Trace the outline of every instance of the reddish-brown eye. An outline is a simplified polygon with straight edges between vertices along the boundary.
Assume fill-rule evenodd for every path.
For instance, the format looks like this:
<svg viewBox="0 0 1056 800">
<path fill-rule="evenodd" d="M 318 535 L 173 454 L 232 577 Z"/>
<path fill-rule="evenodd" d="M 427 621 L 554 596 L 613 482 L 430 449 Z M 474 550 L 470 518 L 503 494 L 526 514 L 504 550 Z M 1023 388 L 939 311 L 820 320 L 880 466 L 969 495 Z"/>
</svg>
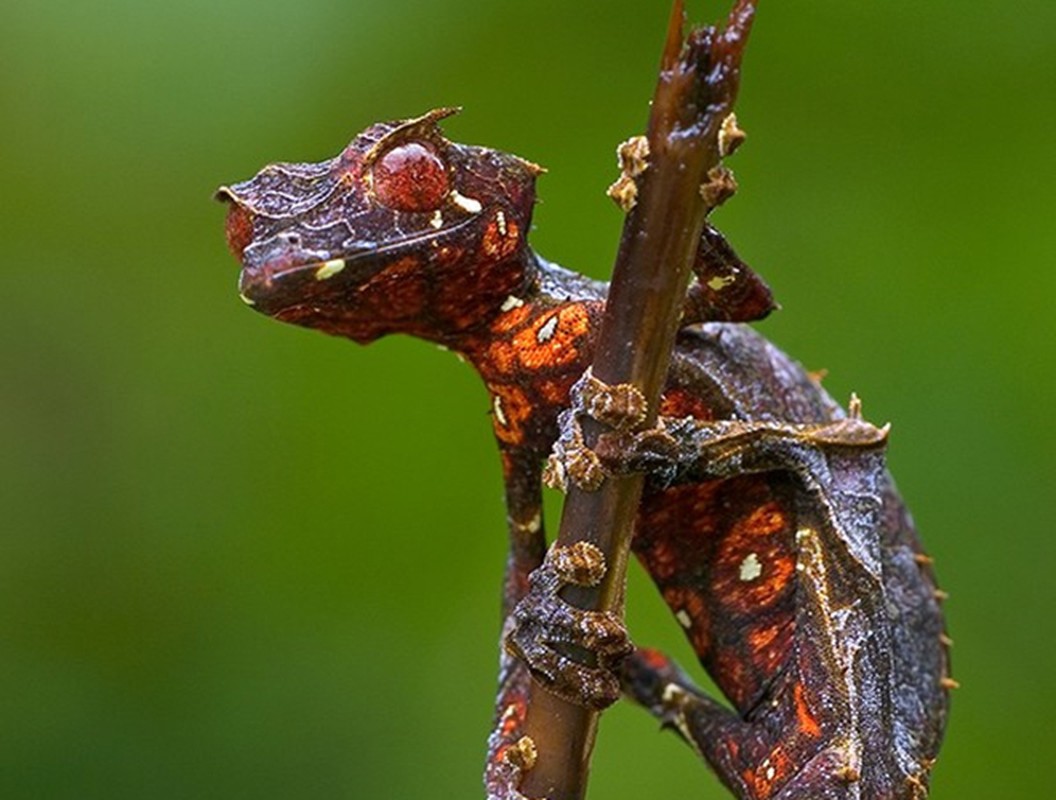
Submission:
<svg viewBox="0 0 1056 800">
<path fill-rule="evenodd" d="M 253 228 L 252 217 L 249 211 L 232 202 L 227 215 L 225 233 L 228 246 L 237 259 L 241 259 L 244 249 L 251 243 L 253 236 Z"/>
<path fill-rule="evenodd" d="M 373 187 L 378 200 L 387 207 L 400 211 L 425 212 L 435 210 L 441 206 L 449 192 L 447 171 L 442 160 L 428 147 L 419 143 L 408 143 L 391 149 L 375 163 L 373 171 Z"/>
</svg>

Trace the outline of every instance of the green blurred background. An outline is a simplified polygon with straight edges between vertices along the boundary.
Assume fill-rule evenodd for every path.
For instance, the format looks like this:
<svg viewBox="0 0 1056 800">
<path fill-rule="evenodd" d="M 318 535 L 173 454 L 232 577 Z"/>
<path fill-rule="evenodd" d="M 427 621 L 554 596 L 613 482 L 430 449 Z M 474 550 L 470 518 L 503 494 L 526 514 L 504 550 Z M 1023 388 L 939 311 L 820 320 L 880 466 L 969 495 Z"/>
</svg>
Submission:
<svg viewBox="0 0 1056 800">
<path fill-rule="evenodd" d="M 0 798 L 476 798 L 495 675 L 498 588 L 504 545 L 501 489 L 484 392 L 468 369 L 425 343 L 392 337 L 368 348 L 269 321 L 241 306 L 213 189 L 273 161 L 328 158 L 367 124 L 456 103 L 467 111 L 446 125 L 451 138 L 508 149 L 547 166 L 533 242 L 550 257 L 601 278 L 609 272 L 622 219 L 603 192 L 615 175 L 614 144 L 643 128 L 668 9 L 666 2 L 303 2 L 5 2 L 0 29 L 0 227 L 4 309 L 0 317 Z M 836 397 L 859 391 L 870 419 L 894 422 L 890 459 L 946 587 L 959 690 L 934 784 L 935 800 L 1049 796 L 1056 653 L 1048 620 L 1054 606 L 1053 463 L 1056 66 L 1056 6 L 1049 2 L 803 2 L 764 2 L 748 58 L 739 117 L 752 138 L 733 160 L 743 190 L 715 219 L 772 285 L 785 310 L 758 326 L 812 369 L 826 367 Z M 727 797 L 687 750 L 639 710 L 621 704 L 603 718 L 590 792 L 595 798 Z M 674 625 L 635 566 L 629 620 L 636 639 L 688 653 Z M 691 3 L 695 20 L 717 18 L 722 2 Z"/>
</svg>

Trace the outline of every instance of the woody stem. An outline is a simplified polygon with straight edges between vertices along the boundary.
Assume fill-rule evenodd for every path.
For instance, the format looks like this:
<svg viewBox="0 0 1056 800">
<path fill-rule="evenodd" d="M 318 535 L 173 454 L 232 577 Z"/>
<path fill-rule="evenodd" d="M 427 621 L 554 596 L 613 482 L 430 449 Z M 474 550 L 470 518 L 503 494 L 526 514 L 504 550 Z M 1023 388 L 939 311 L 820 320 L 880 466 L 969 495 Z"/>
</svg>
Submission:
<svg viewBox="0 0 1056 800">
<path fill-rule="evenodd" d="M 674 2 L 648 125 L 648 168 L 637 177 L 637 201 L 626 217 L 592 372 L 607 384 L 631 383 L 639 388 L 649 404 L 645 427 L 655 424 L 659 397 L 670 360 L 682 299 L 705 219 L 716 201 L 714 192 L 701 192 L 720 163 L 719 129 L 733 107 L 739 83 L 741 59 L 755 11 L 755 0 L 736 0 L 724 29 L 698 28 L 683 36 L 683 0 Z M 557 540 L 560 546 L 586 540 L 601 548 L 609 567 L 603 583 L 595 587 L 569 587 L 563 599 L 585 610 L 618 610 L 622 615 L 626 570 L 635 516 L 644 482 L 641 475 L 608 478 L 596 492 L 570 487 Z M 584 795 L 599 714 L 540 690 L 535 690 L 524 727 L 536 744 L 539 756 L 520 787 L 525 796 L 562 800 L 580 800 Z M 587 418 L 584 422 L 585 444 L 592 447 L 602 427 Z"/>
</svg>

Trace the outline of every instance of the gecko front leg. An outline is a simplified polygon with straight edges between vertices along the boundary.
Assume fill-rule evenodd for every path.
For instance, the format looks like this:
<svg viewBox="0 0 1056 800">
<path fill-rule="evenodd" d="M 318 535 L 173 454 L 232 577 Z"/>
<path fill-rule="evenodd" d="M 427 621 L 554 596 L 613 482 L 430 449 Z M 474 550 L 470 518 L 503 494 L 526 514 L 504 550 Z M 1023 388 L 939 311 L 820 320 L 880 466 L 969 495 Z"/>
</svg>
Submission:
<svg viewBox="0 0 1056 800">
<path fill-rule="evenodd" d="M 565 601 L 560 594 L 566 586 L 598 586 L 608 570 L 603 552 L 591 542 L 581 541 L 568 546 L 552 546 L 541 567 L 531 574 L 529 592 L 514 610 L 511 630 L 505 641 L 507 649 L 527 664 L 533 676 L 547 689 L 570 702 L 596 709 L 606 708 L 619 698 L 620 687 L 617 669 L 621 660 L 633 650 L 620 614 L 607 611 L 585 611 Z M 585 444 L 579 419 L 587 416 L 619 432 L 639 424 L 645 416 L 645 400 L 635 387 L 627 385 L 611 387 L 595 378 L 589 368 L 570 390 L 570 408 L 559 416 L 561 432 L 543 475 L 548 484 L 565 489 L 569 480 L 586 491 L 597 489 L 606 476 L 598 460 Z"/>
<path fill-rule="evenodd" d="M 502 452 L 509 539 L 509 547 L 503 587 L 502 606 L 503 625 L 501 639 L 505 639 L 511 629 L 513 609 L 528 591 L 529 575 L 542 564 L 546 547 L 542 516 L 542 500 L 539 457 L 513 448 Z M 522 730 L 533 687 L 531 675 L 526 665 L 500 647 L 499 681 L 493 727 L 488 739 L 484 782 L 488 800 L 528 800 L 519 790 L 524 773 L 535 764 L 535 743 Z"/>
<path fill-rule="evenodd" d="M 687 291 L 683 307 L 681 325 L 708 322 L 748 322 L 762 319 L 778 307 L 767 284 L 750 266 L 740 259 L 722 234 L 707 222 L 702 232 L 693 266 L 694 279 Z"/>
</svg>

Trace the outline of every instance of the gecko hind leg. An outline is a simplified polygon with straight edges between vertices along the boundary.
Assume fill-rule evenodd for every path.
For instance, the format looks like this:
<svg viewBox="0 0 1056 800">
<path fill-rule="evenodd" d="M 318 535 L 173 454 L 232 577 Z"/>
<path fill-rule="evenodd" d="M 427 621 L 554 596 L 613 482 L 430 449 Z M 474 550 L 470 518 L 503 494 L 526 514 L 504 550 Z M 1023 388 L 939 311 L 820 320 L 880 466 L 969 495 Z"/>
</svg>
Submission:
<svg viewBox="0 0 1056 800">
<path fill-rule="evenodd" d="M 649 648 L 638 648 L 621 664 L 621 682 L 624 694 L 647 710 L 660 721 L 663 727 L 675 731 L 699 754 L 711 761 L 718 741 L 730 737 L 741 739 L 751 734 L 751 725 L 701 691 L 676 663 L 660 651 Z"/>
<path fill-rule="evenodd" d="M 796 712 L 779 689 L 759 708 L 742 717 L 709 697 L 667 656 L 656 650 L 640 648 L 622 662 L 621 677 L 624 694 L 646 708 L 667 728 L 672 729 L 709 764 L 723 783 L 741 800 L 846 800 L 860 796 L 855 785 L 861 778 L 848 759 L 847 750 L 840 738 L 816 734 L 812 741 L 781 736 L 780 731 L 789 729 L 781 718 Z M 899 795 L 900 799 L 918 798 L 916 794 Z"/>
<path fill-rule="evenodd" d="M 663 728 L 673 730 L 702 758 L 709 764 L 723 783 L 739 798 L 751 800 L 771 795 L 754 781 L 754 765 L 762 765 L 764 780 L 768 763 L 767 755 L 771 749 L 765 729 L 744 719 L 706 695 L 671 659 L 657 650 L 640 648 L 623 661 L 621 676 L 624 694 L 650 711 L 660 722 Z"/>
</svg>

